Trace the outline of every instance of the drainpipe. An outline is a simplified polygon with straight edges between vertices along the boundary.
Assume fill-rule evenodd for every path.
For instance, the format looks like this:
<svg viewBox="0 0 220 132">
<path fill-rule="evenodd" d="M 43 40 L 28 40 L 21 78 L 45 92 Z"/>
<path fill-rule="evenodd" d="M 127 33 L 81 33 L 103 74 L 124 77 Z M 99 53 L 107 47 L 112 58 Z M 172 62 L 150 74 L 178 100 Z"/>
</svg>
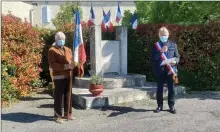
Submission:
<svg viewBox="0 0 220 132">
<path fill-rule="evenodd" d="M 30 22 L 32 26 L 34 26 L 33 15 L 33 11 L 36 9 L 30 9 Z"/>
<path fill-rule="evenodd" d="M 33 17 L 34 19 L 33 12 L 35 9 L 34 8 L 38 6 L 38 3 L 35 2 L 35 3 L 32 1 L 31 0 L 32 5 L 32 9 L 29 10 L 30 18 L 30 22 L 32 26 L 34 26 L 34 22 Z"/>
</svg>

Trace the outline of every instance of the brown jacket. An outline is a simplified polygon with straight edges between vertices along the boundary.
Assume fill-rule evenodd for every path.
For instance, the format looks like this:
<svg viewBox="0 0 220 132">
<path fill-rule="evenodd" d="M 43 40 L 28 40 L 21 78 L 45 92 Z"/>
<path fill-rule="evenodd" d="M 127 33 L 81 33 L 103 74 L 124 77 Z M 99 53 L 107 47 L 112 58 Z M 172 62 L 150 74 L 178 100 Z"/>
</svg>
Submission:
<svg viewBox="0 0 220 132">
<path fill-rule="evenodd" d="M 64 46 L 64 50 L 56 46 L 52 46 L 49 50 L 48 55 L 48 59 L 49 67 L 52 68 L 52 73 L 55 79 L 58 76 L 62 76 L 66 78 L 67 76 L 67 79 L 70 75 L 70 71 L 69 69 L 65 69 L 65 64 L 71 64 L 73 60 L 72 52 L 70 48 Z"/>
</svg>

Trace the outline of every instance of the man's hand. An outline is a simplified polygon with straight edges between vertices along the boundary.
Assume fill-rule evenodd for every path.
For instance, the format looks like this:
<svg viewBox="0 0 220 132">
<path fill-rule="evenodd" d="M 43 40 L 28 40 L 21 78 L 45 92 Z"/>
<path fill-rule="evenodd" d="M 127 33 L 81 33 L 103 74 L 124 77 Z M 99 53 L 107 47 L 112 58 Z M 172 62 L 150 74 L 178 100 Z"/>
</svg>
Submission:
<svg viewBox="0 0 220 132">
<path fill-rule="evenodd" d="M 170 64 L 173 66 L 176 65 L 177 62 L 176 61 L 172 61 Z"/>
<path fill-rule="evenodd" d="M 72 69 L 70 70 L 74 69 L 75 65 L 74 67 L 74 63 L 70 63 L 72 64 L 69 64 L 69 69 Z"/>
<path fill-rule="evenodd" d="M 164 53 L 162 52 L 167 52 L 168 51 L 168 47 L 167 46 L 163 46 L 160 51 L 160 52 Z"/>
<path fill-rule="evenodd" d="M 74 63 L 70 63 L 72 64 L 65 64 L 64 68 L 66 69 L 70 69 L 70 70 L 74 69 Z"/>
</svg>

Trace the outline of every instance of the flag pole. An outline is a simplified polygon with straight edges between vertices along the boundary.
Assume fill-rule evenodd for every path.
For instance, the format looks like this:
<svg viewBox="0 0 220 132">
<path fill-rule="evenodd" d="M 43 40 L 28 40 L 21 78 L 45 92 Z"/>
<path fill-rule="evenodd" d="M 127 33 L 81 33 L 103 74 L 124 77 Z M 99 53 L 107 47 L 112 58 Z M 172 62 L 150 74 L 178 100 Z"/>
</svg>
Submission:
<svg viewBox="0 0 220 132">
<path fill-rule="evenodd" d="M 118 8 L 119 8 L 119 1 L 118 1 Z M 119 23 L 120 21 L 118 22 L 118 27 L 119 27 Z M 117 9 L 118 10 L 118 9 Z M 118 11 L 117 11 L 118 12 Z"/>
<path fill-rule="evenodd" d="M 69 90 L 67 91 L 69 91 L 67 103 L 68 103 L 67 110 L 67 122 L 69 119 L 70 106 L 72 99 L 71 101 L 72 97 L 71 99 L 72 92 L 72 88 L 73 74 L 73 70 L 71 70 L 70 71 L 70 75 L 69 86 Z M 73 14 L 77 13 L 76 12 L 73 8 Z M 78 1 L 77 4 L 77 9 L 75 10 L 78 10 Z M 72 62 L 73 63 L 74 63 L 73 59 Z M 76 67 L 72 68 L 74 69 Z"/>
<path fill-rule="evenodd" d="M 77 66 L 78 68 L 78 76 L 80 79 L 80 65 L 81 65 L 79 61 Z M 77 9 L 79 12 L 79 2 L 77 0 Z M 79 17 L 80 17 L 80 16 L 79 15 Z"/>
<path fill-rule="evenodd" d="M 81 77 L 80 74 L 80 63 L 78 66 L 78 77 L 80 78 Z"/>
<path fill-rule="evenodd" d="M 69 88 L 69 92 L 68 99 L 68 103 L 67 116 L 67 122 L 69 120 L 69 116 L 70 106 L 72 99 L 71 101 L 72 89 L 72 84 L 73 78 L 72 80 L 73 76 L 73 70 L 71 70 L 70 73 Z"/>
<path fill-rule="evenodd" d="M 118 5 L 117 10 L 118 13 L 118 8 L 121 8 L 119 7 L 120 1 L 118 1 Z M 121 20 L 117 23 L 119 28 L 120 25 L 120 22 Z M 117 17 L 117 16 L 116 15 L 116 17 Z"/>
</svg>

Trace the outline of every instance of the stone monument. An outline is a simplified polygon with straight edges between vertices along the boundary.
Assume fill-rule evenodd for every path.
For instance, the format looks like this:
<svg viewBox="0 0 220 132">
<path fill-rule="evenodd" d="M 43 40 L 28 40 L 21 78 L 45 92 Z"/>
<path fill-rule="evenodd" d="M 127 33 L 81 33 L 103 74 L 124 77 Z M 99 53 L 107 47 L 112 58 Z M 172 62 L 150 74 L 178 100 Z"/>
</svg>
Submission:
<svg viewBox="0 0 220 132">
<path fill-rule="evenodd" d="M 90 51 L 91 69 L 96 73 L 94 74 L 100 75 L 108 73 L 115 73 L 119 75 L 127 75 L 127 28 L 125 27 L 117 27 L 116 30 L 116 40 L 111 41 L 109 40 L 101 40 L 101 28 L 100 26 L 96 26 L 93 28 L 91 28 L 90 33 Z"/>
<path fill-rule="evenodd" d="M 73 103 L 87 109 L 89 108 L 100 107 L 128 102 L 136 100 L 140 100 L 148 98 L 147 94 L 153 94 L 151 89 L 155 89 L 153 93 L 155 95 L 156 86 L 149 85 L 148 87 L 146 84 L 146 76 L 138 74 L 128 74 L 127 71 L 127 27 L 120 26 L 116 28 L 116 40 L 102 40 L 101 36 L 102 36 L 101 26 L 94 26 L 90 28 L 90 56 L 91 70 L 94 74 L 103 76 L 104 79 L 103 84 L 104 88 L 104 92 L 99 96 L 93 97 L 89 91 L 90 81 L 90 77 L 75 78 L 76 87 L 72 89 L 74 96 Z"/>
<path fill-rule="evenodd" d="M 90 29 L 90 56 L 91 70 L 94 74 L 103 76 L 104 80 L 103 84 L 105 89 L 109 89 L 125 87 L 129 87 L 137 85 L 137 86 L 141 86 L 145 84 L 146 79 L 145 75 L 131 74 L 127 74 L 127 27 L 121 27 L 123 26 L 116 27 L 116 40 L 102 40 L 101 35 L 102 31 L 101 30 L 101 26 L 95 26 L 91 28 Z M 77 86 L 82 87 L 86 87 L 88 88 L 90 84 L 89 81 L 90 77 L 85 77 L 80 79 L 78 78 L 77 77 L 76 82 Z"/>
</svg>

